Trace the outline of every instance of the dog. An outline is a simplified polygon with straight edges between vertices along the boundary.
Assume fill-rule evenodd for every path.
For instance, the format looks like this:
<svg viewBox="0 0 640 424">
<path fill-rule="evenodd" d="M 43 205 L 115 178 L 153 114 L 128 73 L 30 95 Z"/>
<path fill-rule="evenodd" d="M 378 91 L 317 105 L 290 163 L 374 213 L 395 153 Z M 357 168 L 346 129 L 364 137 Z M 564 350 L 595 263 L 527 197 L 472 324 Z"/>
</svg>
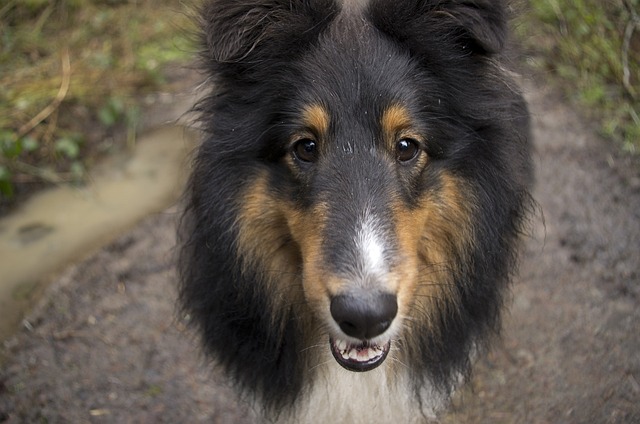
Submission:
<svg viewBox="0 0 640 424">
<path fill-rule="evenodd" d="M 519 241 L 526 226 L 533 178 L 528 109 L 504 58 L 508 36 L 506 4 L 491 0 L 206 0 L 199 11 L 206 93 L 195 107 L 204 136 L 194 158 L 179 233 L 179 296 L 181 309 L 201 338 L 205 350 L 242 396 L 258 407 L 261 422 L 416 423 L 436 419 L 454 391 L 469 376 L 472 363 L 499 331 L 503 300 L 517 266 Z"/>
</svg>

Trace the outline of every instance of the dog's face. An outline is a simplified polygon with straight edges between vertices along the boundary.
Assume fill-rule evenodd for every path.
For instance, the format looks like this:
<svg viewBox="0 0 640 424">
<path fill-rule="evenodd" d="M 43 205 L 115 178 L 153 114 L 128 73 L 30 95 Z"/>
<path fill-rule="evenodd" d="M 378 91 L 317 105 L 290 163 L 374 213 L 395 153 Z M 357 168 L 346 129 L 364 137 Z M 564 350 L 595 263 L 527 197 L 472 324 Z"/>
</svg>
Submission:
<svg viewBox="0 0 640 424">
<path fill-rule="evenodd" d="M 205 60 L 217 88 L 199 105 L 208 135 L 198 154 L 188 194 L 188 233 L 181 262 L 182 296 L 204 332 L 206 344 L 249 386 L 251 375 L 242 376 L 240 358 L 270 352 L 275 363 L 294 362 L 311 347 L 328 350 L 343 368 L 366 372 L 382 364 L 390 352 L 416 372 L 419 387 L 425 373 L 448 386 L 455 372 L 465 369 L 470 352 L 499 316 L 501 292 L 513 265 L 517 235 L 524 215 L 530 175 L 526 107 L 494 60 L 504 41 L 505 22 L 500 1 L 384 1 L 356 2 L 265 0 L 248 2 L 214 1 L 204 6 Z M 214 340 L 233 337 L 244 346 L 233 349 Z"/>
<path fill-rule="evenodd" d="M 345 26 L 334 29 L 317 40 L 315 48 L 287 68 L 287 79 L 291 86 L 283 101 L 273 106 L 274 118 L 264 133 L 256 180 L 248 184 L 241 202 L 241 256 L 259 258 L 257 265 L 265 271 L 279 294 L 299 284 L 304 294 L 304 299 L 330 336 L 325 341 L 339 364 L 350 370 L 366 371 L 382 364 L 390 348 L 390 341 L 408 331 L 407 319 L 419 320 L 429 325 L 438 300 L 456 302 L 450 266 L 453 259 L 463 256 L 473 242 L 474 233 L 470 230 L 474 201 L 463 179 L 447 166 L 447 153 L 462 141 L 452 134 L 447 136 L 435 117 L 446 115 L 446 99 L 438 97 L 435 79 L 418 66 L 407 53 L 383 37 L 376 36 L 374 28 Z M 423 324 L 420 331 L 430 331 Z"/>
</svg>

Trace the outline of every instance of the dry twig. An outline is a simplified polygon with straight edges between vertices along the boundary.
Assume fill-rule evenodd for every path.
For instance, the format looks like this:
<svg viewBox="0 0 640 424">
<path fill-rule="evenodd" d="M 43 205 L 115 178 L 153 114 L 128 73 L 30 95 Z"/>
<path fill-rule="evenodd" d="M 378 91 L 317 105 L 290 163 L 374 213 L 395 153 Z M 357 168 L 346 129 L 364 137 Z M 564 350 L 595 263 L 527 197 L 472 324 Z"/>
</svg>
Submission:
<svg viewBox="0 0 640 424">
<path fill-rule="evenodd" d="M 71 67 L 70 64 L 70 57 L 68 49 L 65 49 L 62 60 L 62 79 L 60 88 L 54 100 L 46 107 L 18 130 L 18 137 L 21 137 L 27 134 L 35 128 L 39 124 L 53 113 L 59 106 L 67 95 L 70 84 Z"/>
</svg>

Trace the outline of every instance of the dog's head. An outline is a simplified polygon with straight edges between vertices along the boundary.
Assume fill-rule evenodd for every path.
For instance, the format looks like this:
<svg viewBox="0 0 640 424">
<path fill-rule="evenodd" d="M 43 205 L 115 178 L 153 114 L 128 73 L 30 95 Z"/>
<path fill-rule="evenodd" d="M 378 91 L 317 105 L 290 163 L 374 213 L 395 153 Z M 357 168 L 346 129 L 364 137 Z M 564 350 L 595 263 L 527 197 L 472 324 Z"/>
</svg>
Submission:
<svg viewBox="0 0 640 424">
<path fill-rule="evenodd" d="M 507 36 L 504 10 L 499 1 L 423 0 L 353 2 L 269 0 L 235 1 L 210 1 L 203 10 L 204 60 L 216 87 L 199 106 L 208 136 L 198 154 L 188 196 L 189 239 L 184 246 L 181 267 L 184 300 L 203 328 L 207 345 L 240 375 L 239 355 L 250 356 L 245 344 L 225 359 L 227 350 L 206 334 L 222 332 L 222 324 L 212 322 L 228 315 L 236 331 L 225 330 L 228 337 L 263 338 L 249 350 L 254 353 L 262 342 L 276 362 L 295 360 L 305 348 L 322 344 L 345 369 L 364 372 L 381 365 L 391 350 L 419 374 L 445 382 L 467 365 L 469 353 L 482 335 L 496 323 L 503 289 L 513 266 L 515 243 L 524 212 L 529 174 L 526 107 L 496 62 Z M 242 305 L 251 310 L 258 301 L 263 311 L 237 311 Z M 301 334 L 302 340 L 282 342 L 290 334 Z"/>
</svg>

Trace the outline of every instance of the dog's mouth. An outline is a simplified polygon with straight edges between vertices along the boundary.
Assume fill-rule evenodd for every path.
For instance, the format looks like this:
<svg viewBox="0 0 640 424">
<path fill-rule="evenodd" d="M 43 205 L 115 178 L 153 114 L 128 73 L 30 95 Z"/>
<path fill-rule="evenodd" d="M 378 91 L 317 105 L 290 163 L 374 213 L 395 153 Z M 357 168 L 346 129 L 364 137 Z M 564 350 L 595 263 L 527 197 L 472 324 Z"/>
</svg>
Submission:
<svg viewBox="0 0 640 424">
<path fill-rule="evenodd" d="M 335 359 L 341 366 L 350 371 L 361 372 L 369 371 L 377 367 L 384 362 L 389 352 L 391 343 L 390 341 L 383 345 L 374 344 L 369 342 L 364 342 L 360 344 L 353 344 L 343 340 L 336 340 L 330 337 L 330 349 Z"/>
</svg>

